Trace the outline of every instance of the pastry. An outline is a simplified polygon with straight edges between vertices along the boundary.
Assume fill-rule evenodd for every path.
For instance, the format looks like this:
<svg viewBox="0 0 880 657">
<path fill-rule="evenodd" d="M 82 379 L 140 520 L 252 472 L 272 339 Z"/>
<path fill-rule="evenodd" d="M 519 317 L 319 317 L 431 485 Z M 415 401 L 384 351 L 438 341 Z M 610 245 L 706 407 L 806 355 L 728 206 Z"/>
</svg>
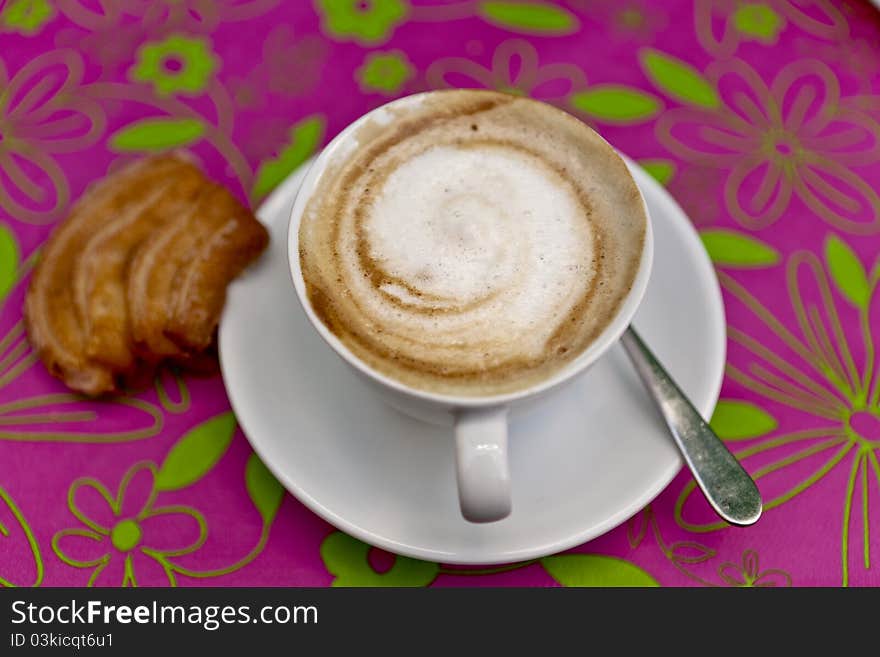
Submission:
<svg viewBox="0 0 880 657">
<path fill-rule="evenodd" d="M 144 208 L 135 208 L 111 218 L 92 236 L 83 249 L 73 279 L 74 299 L 86 336 L 85 352 L 87 356 L 120 372 L 129 372 L 136 363 L 126 295 L 126 270 L 133 254 L 148 236 L 166 224 L 178 221 L 191 209 L 194 200 L 204 185 L 204 177 L 194 165 L 182 163 L 169 183 L 162 187 L 161 196 Z"/>
<path fill-rule="evenodd" d="M 150 157 L 125 167 L 92 186 L 73 207 L 68 217 L 57 226 L 44 248 L 25 298 L 25 319 L 30 341 L 49 371 L 72 389 L 91 396 L 117 391 L 124 380 L 137 380 L 163 360 L 171 357 L 181 364 L 196 363 L 203 371 L 210 354 L 228 283 L 265 249 L 269 235 L 255 217 L 224 188 L 209 180 L 188 158 L 173 154 Z"/>
</svg>

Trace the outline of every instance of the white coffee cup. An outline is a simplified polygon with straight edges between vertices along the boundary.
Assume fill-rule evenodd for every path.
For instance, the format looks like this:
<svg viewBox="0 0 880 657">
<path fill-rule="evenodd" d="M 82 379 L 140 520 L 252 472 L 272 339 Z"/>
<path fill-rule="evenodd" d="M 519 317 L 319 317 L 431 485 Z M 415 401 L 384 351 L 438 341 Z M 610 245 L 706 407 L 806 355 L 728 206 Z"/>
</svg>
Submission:
<svg viewBox="0 0 880 657">
<path fill-rule="evenodd" d="M 503 519 L 511 513 L 511 485 L 508 461 L 508 412 L 512 406 L 534 401 L 585 372 L 618 340 L 629 324 L 641 301 L 649 279 L 653 254 L 653 239 L 647 205 L 644 212 L 648 218 L 639 266 L 630 289 L 611 320 L 589 346 L 573 360 L 550 376 L 527 388 L 510 393 L 479 397 L 463 397 L 433 393 L 414 388 L 378 372 L 352 353 L 340 339 L 330 331 L 317 315 L 309 302 L 299 256 L 299 228 L 305 209 L 325 172 L 335 162 L 341 162 L 358 147 L 357 130 L 369 121 L 383 125 L 395 120 L 394 110 L 404 109 L 412 103 L 421 103 L 426 96 L 437 92 L 427 92 L 395 100 L 370 111 L 342 130 L 323 150 L 311 166 L 299 191 L 291 214 L 288 238 L 288 259 L 293 282 L 300 303 L 311 324 L 328 345 L 391 405 L 405 414 L 433 424 L 448 424 L 454 426 L 457 483 L 461 512 L 471 522 L 489 522 Z M 589 428 L 585 426 L 584 439 L 589 440 Z"/>
</svg>

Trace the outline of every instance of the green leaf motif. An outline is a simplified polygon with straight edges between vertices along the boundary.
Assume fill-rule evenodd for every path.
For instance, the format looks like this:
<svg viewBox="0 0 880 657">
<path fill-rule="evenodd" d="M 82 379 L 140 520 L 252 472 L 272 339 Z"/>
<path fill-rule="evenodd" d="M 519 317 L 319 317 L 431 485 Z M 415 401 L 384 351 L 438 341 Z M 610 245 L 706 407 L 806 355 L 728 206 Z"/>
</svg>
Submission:
<svg viewBox="0 0 880 657">
<path fill-rule="evenodd" d="M 160 468 L 155 481 L 156 488 L 163 491 L 176 490 L 193 484 L 209 472 L 225 453 L 232 439 L 237 422 L 232 412 L 225 412 L 198 425 L 183 436 L 171 449 Z"/>
<path fill-rule="evenodd" d="M 0 588 L 20 586 L 37 586 L 42 582 L 44 571 L 40 550 L 31 530 L 21 511 L 6 491 L 0 486 Z M 33 562 L 33 582 L 14 582 L 7 578 L 14 572 L 19 576 L 29 569 L 23 564 Z"/>
<path fill-rule="evenodd" d="M 117 151 L 158 151 L 190 144 L 200 139 L 204 132 L 204 126 L 202 122 L 196 119 L 154 118 L 139 121 L 123 128 L 113 134 L 110 138 L 110 147 Z"/>
<path fill-rule="evenodd" d="M 688 64 L 671 56 L 651 48 L 643 48 L 639 54 L 641 64 L 646 73 L 657 86 L 666 92 L 669 96 L 686 103 L 702 107 L 713 108 L 719 107 L 721 103 L 720 99 L 714 87 L 694 68 Z"/>
<path fill-rule="evenodd" d="M 825 243 L 825 259 L 833 281 L 841 294 L 858 308 L 866 309 L 870 301 L 871 290 L 865 269 L 858 257 L 850 247 L 836 236 L 830 234 Z"/>
<path fill-rule="evenodd" d="M 713 549 L 693 541 L 679 541 L 671 545 L 669 549 L 669 557 L 673 562 L 681 564 L 695 564 L 702 563 L 709 560 L 718 553 Z"/>
<path fill-rule="evenodd" d="M 675 173 L 676 168 L 673 161 L 662 159 L 642 159 L 637 162 L 644 170 L 661 184 L 666 185 L 671 180 Z"/>
<path fill-rule="evenodd" d="M 253 503 L 261 515 L 265 525 L 271 524 L 283 500 L 284 490 L 281 485 L 269 471 L 257 455 L 252 453 L 247 462 L 245 476 L 247 491 Z"/>
<path fill-rule="evenodd" d="M 522 33 L 537 35 L 544 35 L 551 34 L 560 35 L 574 33 L 579 27 L 579 22 L 576 16 L 564 9 L 547 4 L 532 2 L 507 2 L 485 1 L 479 4 L 479 14 L 488 21 L 500 27 Z"/>
<path fill-rule="evenodd" d="M 634 564 L 618 558 L 599 555 L 572 554 L 546 557 L 540 560 L 543 566 L 554 580 L 565 587 L 656 587 L 660 584 L 648 573 Z"/>
<path fill-rule="evenodd" d="M 292 127 L 290 134 L 290 142 L 281 152 L 278 157 L 267 160 L 260 165 L 257 172 L 252 194 L 253 199 L 261 198 L 275 187 L 306 160 L 316 150 L 322 139 L 325 125 L 324 118 L 316 114 L 301 121 Z"/>
<path fill-rule="evenodd" d="M 437 563 L 417 560 L 402 556 L 396 556 L 393 566 L 387 572 L 378 573 L 370 566 L 368 558 L 370 546 L 342 532 L 333 532 L 323 542 L 320 549 L 321 556 L 328 571 L 335 576 L 332 586 L 337 587 L 424 587 L 431 583 L 438 574 L 439 567 Z"/>
<path fill-rule="evenodd" d="M 17 280 L 20 257 L 18 245 L 14 236 L 11 231 L 4 225 L 0 223 L 0 300 L 2 300 L 11 289 Z"/>
<path fill-rule="evenodd" d="M 651 521 L 650 512 L 650 507 L 646 507 L 632 517 L 627 524 L 627 535 L 629 543 L 632 548 L 636 548 L 641 544 L 645 537 Z"/>
<path fill-rule="evenodd" d="M 743 268 L 767 267 L 779 261 L 780 255 L 773 247 L 757 239 L 732 230 L 722 229 L 700 231 L 700 237 L 711 259 L 716 265 Z"/>
<path fill-rule="evenodd" d="M 574 94 L 570 100 L 573 106 L 595 118 L 610 123 L 626 124 L 637 123 L 649 119 L 658 113 L 661 108 L 661 104 L 657 98 L 640 90 L 621 85 L 608 84 L 594 86 L 585 91 Z"/>
<path fill-rule="evenodd" d="M 778 424 L 774 417 L 764 410 L 749 402 L 727 399 L 723 399 L 718 402 L 709 424 L 717 435 L 724 440 L 730 441 L 745 440 L 765 435 L 775 430 Z"/>
</svg>

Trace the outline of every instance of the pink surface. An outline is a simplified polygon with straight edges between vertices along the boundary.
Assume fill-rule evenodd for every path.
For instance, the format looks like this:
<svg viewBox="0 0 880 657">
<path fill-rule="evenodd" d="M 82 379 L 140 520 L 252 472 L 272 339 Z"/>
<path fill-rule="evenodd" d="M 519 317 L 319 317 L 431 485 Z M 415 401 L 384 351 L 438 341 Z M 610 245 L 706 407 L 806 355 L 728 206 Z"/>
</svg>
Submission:
<svg viewBox="0 0 880 657">
<path fill-rule="evenodd" d="M 880 585 L 880 291 L 880 15 L 866 2 L 828 0 L 520 2 L 417 0 L 321 0 L 292 3 L 250 0 L 116 3 L 99 0 L 0 0 L 0 342 L 0 583 L 16 585 L 268 585 L 401 584 L 449 586 L 659 583 L 663 585 Z M 768 509 L 759 524 L 747 530 L 719 526 L 684 472 L 645 510 L 619 528 L 566 554 L 490 572 L 394 559 L 346 539 L 281 491 L 256 460 L 233 420 L 220 378 L 176 380 L 170 372 L 144 393 L 107 403 L 76 399 L 46 373 L 23 339 L 20 320 L 24 289 L 39 246 L 87 185 L 118 163 L 162 147 L 188 147 L 212 175 L 254 206 L 289 171 L 358 115 L 392 97 L 441 86 L 486 86 L 529 94 L 571 110 L 663 181 L 693 219 L 718 267 L 729 325 L 727 374 L 714 424 L 758 481 Z"/>
</svg>

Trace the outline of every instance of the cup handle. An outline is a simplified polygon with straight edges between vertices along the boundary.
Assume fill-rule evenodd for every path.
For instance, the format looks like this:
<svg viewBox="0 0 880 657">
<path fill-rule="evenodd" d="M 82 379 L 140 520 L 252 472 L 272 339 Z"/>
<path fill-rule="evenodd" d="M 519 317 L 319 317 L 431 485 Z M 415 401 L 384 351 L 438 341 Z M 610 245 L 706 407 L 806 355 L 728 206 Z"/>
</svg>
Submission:
<svg viewBox="0 0 880 657">
<path fill-rule="evenodd" d="M 507 407 L 489 409 L 461 410 L 455 416 L 456 466 L 460 508 L 465 519 L 477 523 L 493 522 L 507 517 L 511 511 L 511 489 L 507 449 Z"/>
</svg>

